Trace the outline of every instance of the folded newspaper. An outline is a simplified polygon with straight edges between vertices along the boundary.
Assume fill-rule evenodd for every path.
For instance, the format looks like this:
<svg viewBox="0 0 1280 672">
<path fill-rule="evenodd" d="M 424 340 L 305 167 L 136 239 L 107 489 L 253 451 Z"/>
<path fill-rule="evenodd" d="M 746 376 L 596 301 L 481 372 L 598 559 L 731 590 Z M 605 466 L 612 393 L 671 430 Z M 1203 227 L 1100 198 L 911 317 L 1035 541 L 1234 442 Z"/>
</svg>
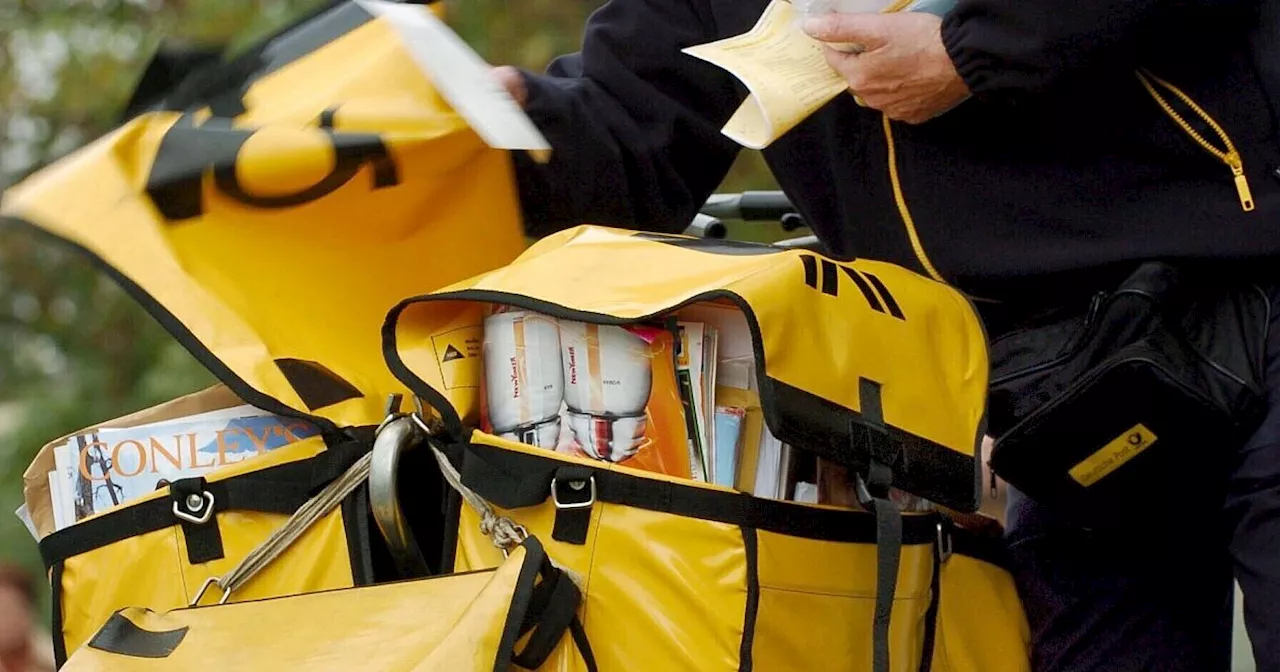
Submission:
<svg viewBox="0 0 1280 672">
<path fill-rule="evenodd" d="M 48 473 L 50 494 L 55 530 L 63 529 L 83 519 L 119 506 L 180 479 L 206 475 L 220 468 L 246 460 L 317 434 L 318 427 L 303 420 L 275 415 L 249 405 L 243 405 L 132 427 L 104 427 L 71 436 L 66 443 L 54 448 L 55 470 Z"/>
</svg>

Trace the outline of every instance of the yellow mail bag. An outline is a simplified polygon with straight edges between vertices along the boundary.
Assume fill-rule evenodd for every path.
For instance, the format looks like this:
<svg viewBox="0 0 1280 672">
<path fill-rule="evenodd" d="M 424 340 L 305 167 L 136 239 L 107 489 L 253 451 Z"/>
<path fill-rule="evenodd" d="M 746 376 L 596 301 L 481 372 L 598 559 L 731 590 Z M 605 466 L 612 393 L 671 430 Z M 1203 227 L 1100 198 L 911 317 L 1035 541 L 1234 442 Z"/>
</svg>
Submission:
<svg viewBox="0 0 1280 672">
<path fill-rule="evenodd" d="M 389 395 L 406 392 L 381 357 L 380 326 L 388 310 L 405 296 L 502 266 L 525 247 L 509 153 L 489 145 L 435 88 L 405 36 L 434 20 L 431 7 L 398 4 L 392 14 L 379 14 L 369 2 L 335 4 L 289 27 L 229 62 L 209 63 L 167 84 L 149 74 L 140 86 L 132 116 L 117 128 L 3 193 L 0 222 L 49 237 L 81 251 L 117 282 L 221 381 L 222 389 L 145 412 L 155 421 L 243 403 L 318 426 L 320 433 L 258 459 L 171 486 L 48 535 L 48 520 L 40 545 L 52 579 L 58 661 L 81 646 L 118 608 L 181 608 L 204 594 L 204 603 L 262 598 L 357 585 L 371 580 L 367 508 L 359 489 L 312 522 L 305 533 L 229 596 L 223 582 L 253 549 L 270 542 L 289 517 L 364 460 Z M 48 495 L 47 487 L 27 489 L 33 512 Z"/>
<path fill-rule="evenodd" d="M 109 669 L 124 672 L 164 671 L 189 667 L 270 670 L 336 670 L 506 671 L 514 664 L 526 669 L 551 669 L 555 661 L 578 661 L 591 670 L 592 653 L 575 615 L 580 595 L 577 586 L 549 561 L 537 539 L 528 538 L 496 568 L 463 574 L 314 593 L 275 599 L 181 609 L 165 613 L 132 607 L 118 612 L 67 662 L 65 672 Z"/>
<path fill-rule="evenodd" d="M 735 670 L 759 669 L 1019 671 L 1029 669 L 1027 624 L 1004 561 L 1000 540 L 959 528 L 944 511 L 899 513 L 884 493 L 892 485 L 960 511 L 976 510 L 986 386 L 986 346 L 978 321 L 965 299 L 946 286 L 884 263 L 838 263 L 809 252 L 585 226 L 550 236 L 501 269 L 405 301 L 389 314 L 383 337 L 390 366 L 423 403 L 421 422 L 429 444 L 457 472 L 461 485 L 493 508 L 490 516 L 455 498 L 443 567 L 467 572 L 498 566 L 503 556 L 491 538 L 495 518 L 507 519 L 545 543 L 549 556 L 584 585 L 582 620 L 601 670 L 660 669 Z M 868 511 L 781 501 L 617 461 L 541 448 L 485 431 L 485 386 L 497 379 L 485 376 L 486 357 L 505 367 L 506 361 L 486 350 L 485 318 L 512 307 L 589 325 L 668 324 L 709 306 L 735 311 L 754 352 L 766 423 L 779 440 L 853 467 L 869 486 Z M 526 383 L 513 363 L 513 381 Z"/>
</svg>

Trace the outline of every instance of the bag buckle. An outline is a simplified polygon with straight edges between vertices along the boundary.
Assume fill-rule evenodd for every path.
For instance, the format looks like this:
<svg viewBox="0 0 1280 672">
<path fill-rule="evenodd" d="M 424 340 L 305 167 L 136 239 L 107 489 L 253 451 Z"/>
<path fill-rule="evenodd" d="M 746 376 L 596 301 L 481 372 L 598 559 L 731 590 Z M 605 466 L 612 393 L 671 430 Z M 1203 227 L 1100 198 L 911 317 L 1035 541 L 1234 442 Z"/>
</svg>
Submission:
<svg viewBox="0 0 1280 672">
<path fill-rule="evenodd" d="M 940 563 L 946 563 L 953 554 L 952 539 L 948 527 L 942 522 L 936 523 L 937 539 L 937 545 Z"/>
<path fill-rule="evenodd" d="M 230 596 L 232 591 L 223 587 L 220 578 L 215 576 L 210 576 L 204 582 L 193 600 L 189 603 L 189 607 L 193 607 L 199 604 L 205 594 L 212 585 L 217 585 L 223 589 L 223 594 L 217 604 L 221 605 L 226 603 Z"/>
<path fill-rule="evenodd" d="M 200 493 L 193 493 L 187 496 L 181 504 L 175 499 L 172 508 L 173 514 L 183 520 L 198 525 L 202 525 L 208 522 L 213 516 L 215 499 L 213 494 L 206 490 Z"/>
<path fill-rule="evenodd" d="M 553 502 L 557 509 L 572 509 L 589 508 L 593 506 L 597 499 L 597 494 L 596 483 L 593 474 L 586 479 L 576 479 L 567 481 L 568 486 L 571 490 L 580 491 L 589 484 L 589 497 L 586 501 L 580 502 L 562 502 L 559 497 L 559 491 L 557 485 L 557 480 L 554 476 L 551 482 L 551 491 Z"/>
</svg>

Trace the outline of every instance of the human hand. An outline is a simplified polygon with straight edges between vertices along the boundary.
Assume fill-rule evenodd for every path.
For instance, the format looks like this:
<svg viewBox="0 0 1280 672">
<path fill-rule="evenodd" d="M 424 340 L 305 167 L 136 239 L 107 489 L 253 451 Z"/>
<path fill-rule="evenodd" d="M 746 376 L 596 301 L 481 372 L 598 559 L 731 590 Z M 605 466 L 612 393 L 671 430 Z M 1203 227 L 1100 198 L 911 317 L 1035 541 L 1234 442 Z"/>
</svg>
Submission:
<svg viewBox="0 0 1280 672">
<path fill-rule="evenodd" d="M 846 79 L 852 92 L 862 105 L 882 112 L 891 119 L 916 124 L 929 120 L 949 110 L 968 98 L 970 92 L 955 68 L 941 40 L 941 18 L 921 11 L 878 14 L 829 14 L 805 20 L 804 31 L 824 44 L 824 53 L 828 64 Z M 850 43 L 862 48 L 853 52 L 847 50 Z"/>
<path fill-rule="evenodd" d="M 522 109 L 526 104 L 528 92 L 522 74 L 513 66 L 497 66 L 490 71 L 490 75 L 502 85 Z"/>
</svg>

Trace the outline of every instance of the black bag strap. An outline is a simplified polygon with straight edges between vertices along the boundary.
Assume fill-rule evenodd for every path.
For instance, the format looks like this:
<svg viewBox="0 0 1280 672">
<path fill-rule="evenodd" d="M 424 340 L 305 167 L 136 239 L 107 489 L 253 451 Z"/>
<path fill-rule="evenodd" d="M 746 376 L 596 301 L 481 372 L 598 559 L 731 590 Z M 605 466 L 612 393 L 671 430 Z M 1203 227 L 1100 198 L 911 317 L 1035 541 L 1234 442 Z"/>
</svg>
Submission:
<svg viewBox="0 0 1280 672">
<path fill-rule="evenodd" d="M 178 486 L 170 485 L 171 496 L 134 504 L 127 504 L 96 517 L 85 520 L 48 535 L 38 543 L 46 569 L 67 559 L 122 540 L 180 524 L 191 534 L 187 526 L 201 526 L 214 521 L 217 513 L 230 510 L 252 511 L 290 515 L 319 490 L 343 473 L 371 447 L 371 443 L 354 434 L 325 438 L 330 444 L 326 450 L 312 457 L 216 481 L 201 479 L 183 479 Z M 208 535 L 196 544 L 195 557 L 221 557 L 220 543 L 214 548 Z"/>
<path fill-rule="evenodd" d="M 890 498 L 890 487 L 893 482 L 893 470 L 900 460 L 902 454 L 901 445 L 892 439 L 884 425 L 880 387 L 879 383 L 863 378 L 859 380 L 859 395 L 862 417 L 862 422 L 851 423 L 850 434 L 855 444 L 852 448 L 865 452 L 870 458 L 865 484 L 867 492 L 859 494 L 863 506 L 874 513 L 876 518 L 876 558 L 877 576 L 873 631 L 873 672 L 890 672 L 890 627 L 903 541 L 903 516 L 898 506 Z"/>
<path fill-rule="evenodd" d="M 446 452 L 459 470 L 463 484 L 497 507 L 509 510 L 539 505 L 552 498 L 557 504 L 557 539 L 572 544 L 585 539 L 580 528 L 590 510 L 588 504 L 602 502 L 764 530 L 803 538 L 854 543 L 873 543 L 878 538 L 875 517 L 860 511 L 817 508 L 794 502 L 753 497 L 747 493 L 728 492 L 613 471 L 478 443 L 465 443 Z M 902 528 L 902 543 L 914 545 L 934 543 L 936 516 L 921 514 L 904 518 Z M 551 486 L 553 480 L 558 484 L 553 494 Z"/>
<path fill-rule="evenodd" d="M 577 610 L 582 600 L 581 591 L 566 573 L 551 562 L 537 537 L 529 536 L 521 544 L 527 554 L 515 589 L 495 661 L 494 672 L 507 672 L 513 664 L 529 670 L 537 669 L 548 659 L 563 638 L 566 632 L 570 634 L 589 672 L 597 672 L 596 662 L 584 629 L 577 615 Z M 530 635 L 524 649 L 516 654 L 515 643 L 526 635 Z"/>
</svg>

